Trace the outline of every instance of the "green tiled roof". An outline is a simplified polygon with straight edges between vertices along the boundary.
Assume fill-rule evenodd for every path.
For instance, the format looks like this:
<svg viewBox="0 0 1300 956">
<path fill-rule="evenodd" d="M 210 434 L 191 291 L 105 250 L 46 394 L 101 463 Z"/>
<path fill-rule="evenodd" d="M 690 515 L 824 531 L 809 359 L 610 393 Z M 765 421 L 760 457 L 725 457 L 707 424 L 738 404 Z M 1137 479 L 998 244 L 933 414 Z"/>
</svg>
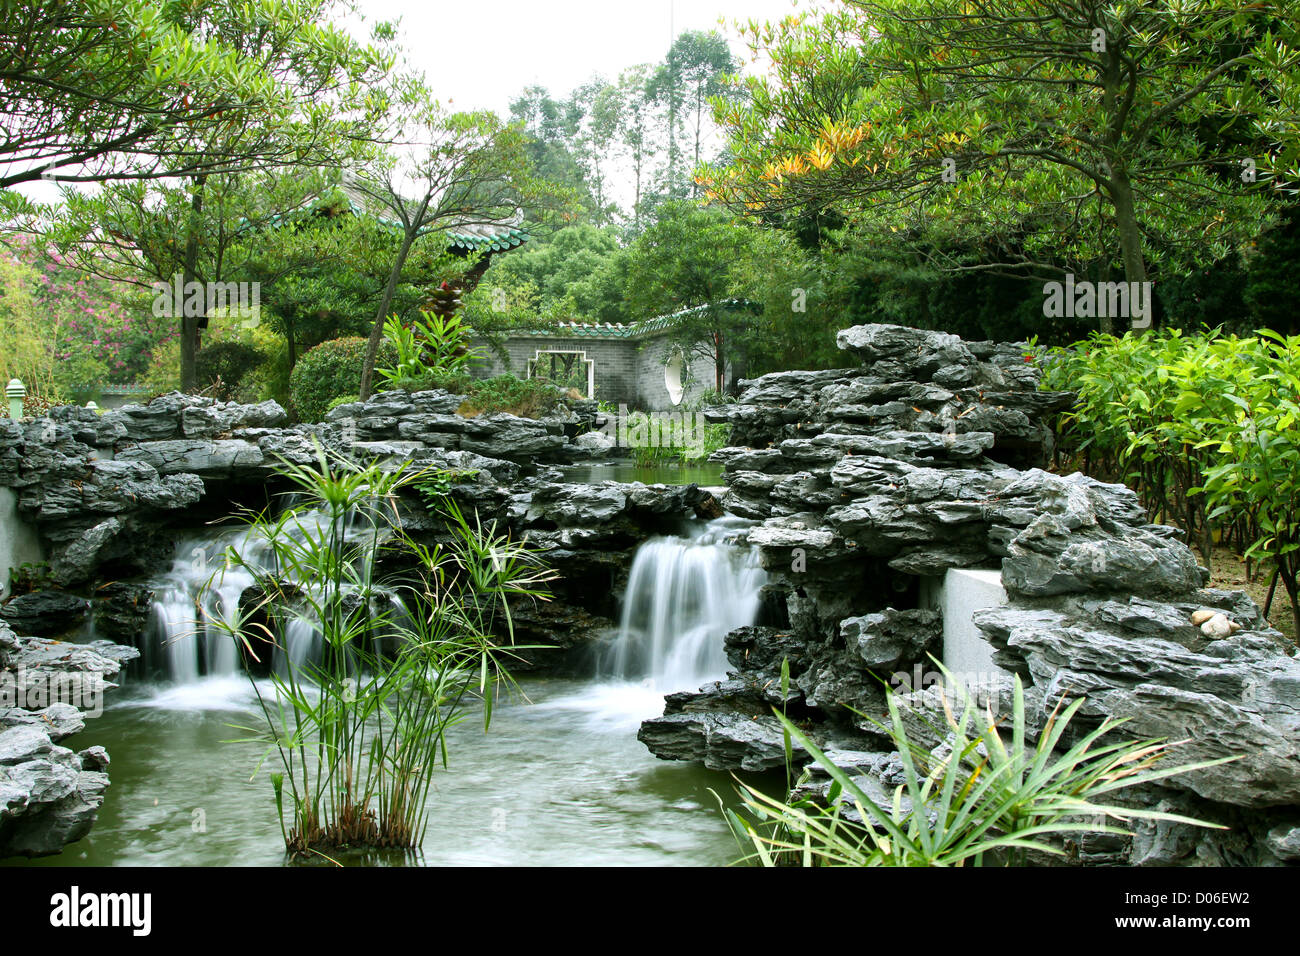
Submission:
<svg viewBox="0 0 1300 956">
<path fill-rule="evenodd" d="M 518 247 L 529 240 L 529 235 L 514 222 L 484 222 L 480 220 L 467 220 L 459 222 L 454 220 L 421 230 L 421 234 L 441 230 L 448 236 L 451 246 L 470 252 L 496 252 Z M 380 214 L 377 210 L 367 208 L 367 195 L 345 183 L 340 189 L 352 212 L 359 216 L 368 216 L 381 224 L 398 229 L 403 228 L 400 222 Z"/>
<path fill-rule="evenodd" d="M 664 331 L 688 317 L 706 311 L 710 306 L 700 306 L 627 324 L 562 322 L 552 326 L 526 330 L 520 329 L 505 333 L 511 335 L 568 338 L 592 337 L 597 338 L 622 338 L 627 339 L 647 337 Z M 717 305 L 731 310 L 759 308 L 755 302 L 743 299 L 728 299 Z"/>
</svg>

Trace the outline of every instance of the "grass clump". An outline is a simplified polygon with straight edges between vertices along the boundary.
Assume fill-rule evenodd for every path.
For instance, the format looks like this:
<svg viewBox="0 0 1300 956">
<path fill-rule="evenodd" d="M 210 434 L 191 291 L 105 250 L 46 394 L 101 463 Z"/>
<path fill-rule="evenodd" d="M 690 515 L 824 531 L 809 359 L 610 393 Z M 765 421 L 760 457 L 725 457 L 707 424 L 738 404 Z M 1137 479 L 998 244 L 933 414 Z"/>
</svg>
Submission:
<svg viewBox="0 0 1300 956">
<path fill-rule="evenodd" d="M 833 778 L 827 800 L 775 798 L 743 783 L 741 793 L 747 815 L 723 808 L 733 832 L 750 851 L 745 859 L 767 866 L 975 866 L 1021 864 L 1029 852 L 1063 856 L 1062 835 L 1084 832 L 1126 834 L 1130 831 L 1114 824 L 1136 819 L 1167 821 L 1211 828 L 1213 824 L 1165 812 L 1116 805 L 1112 796 L 1137 786 L 1225 763 L 1227 759 L 1169 767 L 1160 763 L 1174 745 L 1154 740 L 1116 740 L 1113 733 L 1124 721 L 1108 719 L 1087 733 L 1070 725 L 1085 699 L 1055 709 L 1034 744 L 1030 744 L 1021 682 L 1015 678 L 1010 728 L 1000 727 L 990 708 L 981 712 L 965 688 L 945 670 L 945 679 L 959 690 L 944 692 L 947 747 L 931 752 L 910 741 L 896 696 L 887 693 L 889 723 L 868 719 L 891 737 L 901 759 L 906 782 L 895 789 L 891 805 L 876 803 L 848 773 L 832 764 L 803 731 L 779 711 L 774 711 L 785 732 L 787 767 L 792 763 L 795 740 Z M 960 717 L 955 713 L 949 695 L 959 700 Z M 857 820 L 846 815 L 846 806 L 856 810 Z"/>
</svg>

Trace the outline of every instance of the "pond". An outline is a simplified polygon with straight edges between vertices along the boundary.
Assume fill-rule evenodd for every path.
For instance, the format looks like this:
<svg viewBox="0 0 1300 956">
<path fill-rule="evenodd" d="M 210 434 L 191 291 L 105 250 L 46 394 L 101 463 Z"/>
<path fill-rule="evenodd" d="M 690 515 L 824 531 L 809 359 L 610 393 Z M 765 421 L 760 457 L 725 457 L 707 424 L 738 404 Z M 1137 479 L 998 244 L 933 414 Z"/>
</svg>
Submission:
<svg viewBox="0 0 1300 956">
<path fill-rule="evenodd" d="M 718 806 L 718 793 L 731 807 L 739 804 L 734 778 L 692 764 L 657 760 L 636 738 L 641 721 L 662 714 L 665 693 L 696 688 L 727 671 L 722 637 L 734 628 L 753 622 L 765 577 L 753 549 L 738 547 L 734 539 L 747 522 L 732 517 L 693 523 L 687 535 L 651 538 L 636 550 L 612 659 L 588 679 L 523 677 L 515 694 L 497 703 L 487 733 L 477 712 L 450 730 L 448 767 L 436 770 L 428 801 L 429 830 L 420 855 L 390 854 L 340 860 L 393 865 L 718 865 L 742 856 Z M 109 750 L 111 785 L 91 835 L 35 865 L 282 865 L 286 860 L 269 774 L 280 769 L 278 750 L 264 755 L 264 743 L 237 742 L 265 731 L 257 693 L 274 702 L 274 684 L 262 677 L 256 686 L 243 672 L 228 637 L 214 641 L 196 617 L 200 606 L 208 619 L 228 613 L 253 578 L 237 567 L 210 590 L 206 571 L 229 544 L 250 560 L 264 551 L 232 529 L 178 542 L 172 569 L 154 582 L 153 628 L 143 636 L 142 675 L 109 694 L 104 713 L 63 744 L 75 750 L 98 744 Z M 276 655 L 296 656 L 293 638 Z M 763 789 L 779 793 L 782 781 L 772 779 Z"/>
<path fill-rule="evenodd" d="M 519 682 L 526 699 L 499 704 L 486 734 L 476 714 L 452 730 L 447 770 L 438 769 L 429 798 L 429 827 L 422 853 L 414 857 L 391 854 L 365 862 L 383 865 L 723 865 L 741 855 L 710 789 L 736 805 L 735 782 L 730 775 L 654 758 L 635 737 L 639 721 L 662 711 L 662 694 L 641 683 L 526 678 Z M 230 741 L 244 735 L 235 725 L 256 726 L 260 719 L 250 681 L 239 677 L 214 677 L 187 684 L 140 684 L 115 691 L 102 716 L 88 721 L 87 730 L 63 743 L 75 749 L 101 743 L 109 748 L 111 785 L 92 834 L 55 856 L 29 861 L 42 866 L 280 866 L 286 861 L 269 778 L 278 758 L 273 752 L 259 770 L 260 745 Z"/>
<path fill-rule="evenodd" d="M 568 481 L 594 484 L 609 480 L 621 482 L 641 482 L 645 484 L 684 485 L 693 484 L 710 487 L 723 485 L 723 466 L 719 463 L 702 462 L 696 465 L 681 465 L 673 464 L 640 466 L 630 461 L 617 461 L 568 466 L 562 468 Z"/>
</svg>

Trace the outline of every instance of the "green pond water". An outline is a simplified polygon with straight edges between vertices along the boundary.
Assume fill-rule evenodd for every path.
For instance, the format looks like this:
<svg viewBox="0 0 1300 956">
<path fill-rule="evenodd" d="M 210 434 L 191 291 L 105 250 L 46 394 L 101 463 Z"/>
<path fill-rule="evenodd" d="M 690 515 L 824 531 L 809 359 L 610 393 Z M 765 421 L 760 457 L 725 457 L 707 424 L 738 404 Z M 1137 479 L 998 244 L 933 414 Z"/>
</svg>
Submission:
<svg viewBox="0 0 1300 956">
<path fill-rule="evenodd" d="M 528 699 L 499 704 L 488 733 L 473 716 L 452 730 L 447 770 L 439 769 L 429 797 L 430 822 L 422 853 L 410 859 L 395 854 L 365 862 L 383 865 L 719 865 L 734 861 L 741 853 L 723 821 L 710 787 L 735 805 L 735 782 L 729 775 L 654 758 L 635 737 L 641 719 L 662 712 L 662 693 L 634 683 L 532 678 L 519 682 Z M 63 745 L 78 749 L 98 743 L 109 749 L 111 785 L 92 833 L 54 857 L 5 863 L 36 866 L 283 865 L 282 840 L 268 775 L 279 759 L 273 753 L 258 772 L 259 746 L 226 742 L 242 734 L 230 725 L 259 723 L 248 679 L 230 676 L 177 685 L 140 684 L 111 691 L 104 713 Z"/>
<path fill-rule="evenodd" d="M 616 462 L 569 466 L 562 469 L 570 481 L 577 482 L 597 483 L 608 480 L 623 482 L 637 481 L 648 484 L 719 486 L 723 484 L 723 468 L 721 464 L 704 462 L 699 465 L 689 466 L 683 465 L 639 466 L 629 462 Z"/>
</svg>

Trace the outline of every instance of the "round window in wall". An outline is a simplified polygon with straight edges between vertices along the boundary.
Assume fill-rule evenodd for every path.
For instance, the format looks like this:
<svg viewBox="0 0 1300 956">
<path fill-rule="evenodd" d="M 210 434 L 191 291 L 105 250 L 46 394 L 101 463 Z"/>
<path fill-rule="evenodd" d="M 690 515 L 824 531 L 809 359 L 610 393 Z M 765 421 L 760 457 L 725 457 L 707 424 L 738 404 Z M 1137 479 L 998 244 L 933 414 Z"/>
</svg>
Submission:
<svg viewBox="0 0 1300 956">
<path fill-rule="evenodd" d="M 681 404 L 685 390 L 683 383 L 683 377 L 685 369 L 684 357 L 680 351 L 674 351 L 670 356 L 665 366 L 665 387 L 671 402 L 674 406 Z"/>
</svg>

